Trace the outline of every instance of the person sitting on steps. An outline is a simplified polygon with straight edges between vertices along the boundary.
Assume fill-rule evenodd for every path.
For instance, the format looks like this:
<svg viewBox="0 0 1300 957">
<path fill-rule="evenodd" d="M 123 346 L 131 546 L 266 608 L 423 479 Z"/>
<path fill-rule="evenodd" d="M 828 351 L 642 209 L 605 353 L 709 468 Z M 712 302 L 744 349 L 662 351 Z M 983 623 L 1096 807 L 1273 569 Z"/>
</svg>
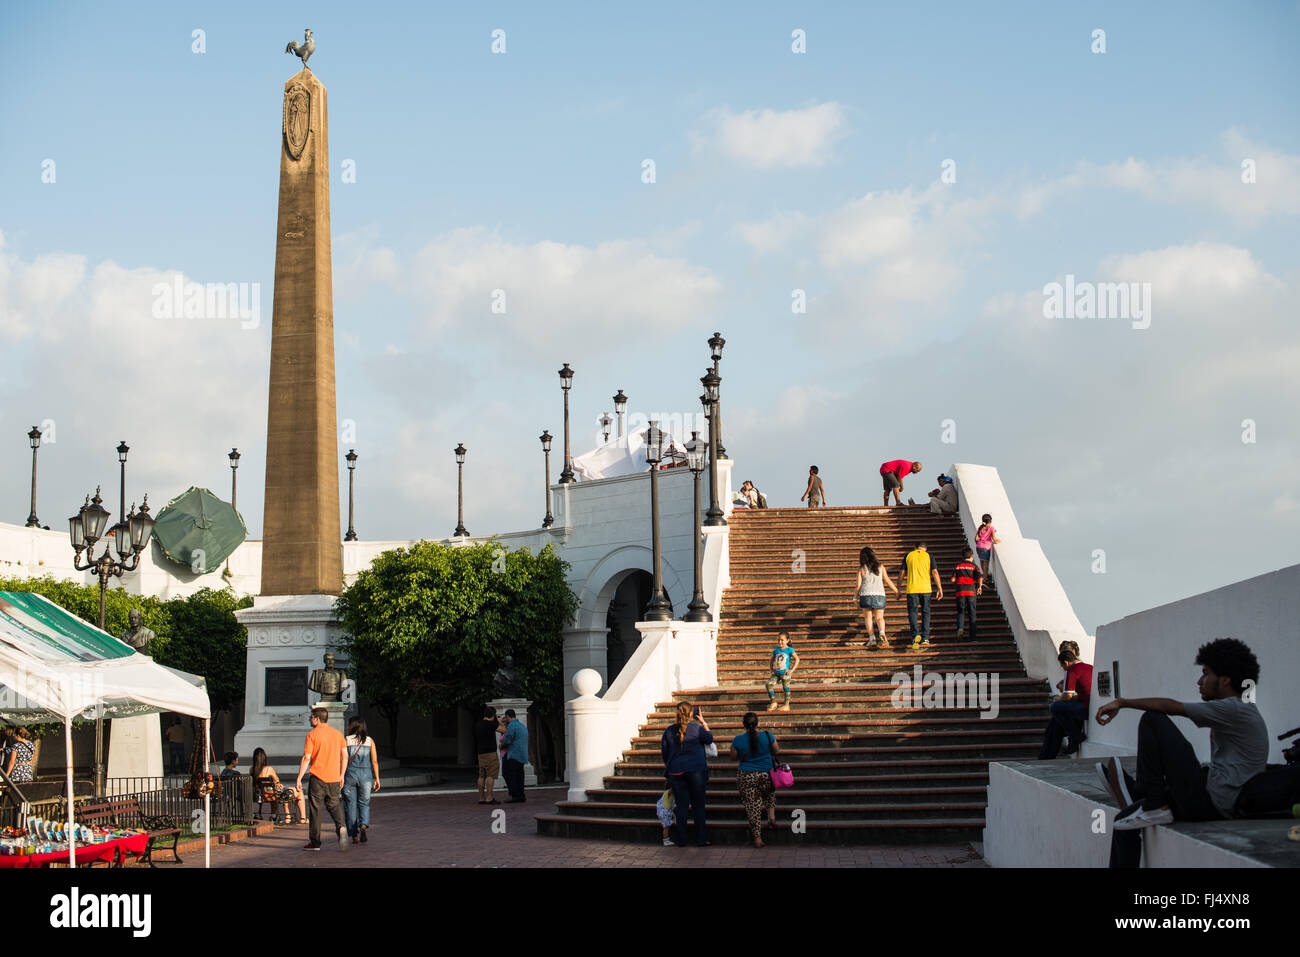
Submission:
<svg viewBox="0 0 1300 957">
<path fill-rule="evenodd" d="M 1050 707 L 1050 718 L 1038 759 L 1043 760 L 1055 759 L 1060 752 L 1069 755 L 1075 754 L 1086 737 L 1083 727 L 1088 714 L 1093 671 L 1093 667 L 1080 661 L 1076 642 L 1064 642 L 1057 659 L 1066 673 L 1062 683 L 1058 683 L 1061 693 L 1053 698 Z M 1067 742 L 1062 749 L 1063 738 Z"/>
</svg>

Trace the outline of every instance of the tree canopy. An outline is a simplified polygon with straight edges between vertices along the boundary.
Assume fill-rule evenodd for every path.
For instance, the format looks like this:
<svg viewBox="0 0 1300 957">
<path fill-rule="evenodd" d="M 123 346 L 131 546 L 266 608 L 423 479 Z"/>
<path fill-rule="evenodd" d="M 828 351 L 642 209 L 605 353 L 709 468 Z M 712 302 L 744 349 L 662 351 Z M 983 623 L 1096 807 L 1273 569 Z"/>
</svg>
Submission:
<svg viewBox="0 0 1300 957">
<path fill-rule="evenodd" d="M 512 656 L 522 682 L 521 695 L 536 702 L 549 702 L 559 694 L 564 627 L 572 621 L 579 601 L 566 582 L 568 566 L 549 545 L 536 556 L 524 548 L 511 551 L 495 541 L 459 547 L 424 541 L 381 554 L 343 593 L 336 605 L 352 672 L 362 698 L 391 709 L 397 702 L 427 716 L 438 709 L 460 706 L 476 707 L 493 697 L 493 678 L 507 656 Z"/>
</svg>

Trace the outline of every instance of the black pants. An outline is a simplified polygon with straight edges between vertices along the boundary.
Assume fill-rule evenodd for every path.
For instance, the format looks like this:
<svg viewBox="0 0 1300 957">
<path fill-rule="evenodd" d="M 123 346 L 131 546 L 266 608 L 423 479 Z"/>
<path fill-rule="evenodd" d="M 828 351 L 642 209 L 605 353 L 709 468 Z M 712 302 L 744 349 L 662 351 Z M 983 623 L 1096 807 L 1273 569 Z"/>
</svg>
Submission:
<svg viewBox="0 0 1300 957">
<path fill-rule="evenodd" d="M 308 782 L 309 837 L 311 845 L 321 845 L 320 826 L 322 815 L 322 805 L 329 813 L 337 829 L 347 827 L 341 802 L 341 788 L 338 782 L 326 783 L 309 773 Z"/>
<path fill-rule="evenodd" d="M 969 640 L 973 642 L 977 640 L 976 606 L 976 596 L 958 596 L 957 601 L 957 635 L 959 639 L 963 636 L 965 620 L 969 617 L 970 631 Z"/>
<path fill-rule="evenodd" d="M 1084 722 L 1088 715 L 1088 704 L 1078 700 L 1052 702 L 1050 708 L 1051 717 L 1045 732 L 1042 747 L 1038 756 L 1039 760 L 1053 759 L 1058 756 L 1063 738 L 1067 737 L 1076 745 L 1082 739 Z"/>
<path fill-rule="evenodd" d="M 509 793 L 512 799 L 519 801 L 525 800 L 524 769 L 524 763 L 514 759 L 507 758 L 504 765 L 503 774 Z"/>
<path fill-rule="evenodd" d="M 1210 800 L 1206 786 L 1208 768 L 1202 767 L 1190 744 L 1178 730 L 1168 715 L 1156 712 L 1144 712 L 1139 724 L 1136 780 L 1125 774 L 1130 794 L 1148 811 L 1168 805 L 1176 820 L 1187 821 L 1217 820 L 1223 817 Z M 1141 830 L 1113 831 L 1110 861 L 1111 868 L 1137 868 L 1140 864 L 1142 843 Z"/>
<path fill-rule="evenodd" d="M 688 805 L 693 812 L 697 845 L 704 846 L 707 840 L 705 800 L 708 776 L 707 770 L 670 775 L 669 780 L 674 797 L 674 810 L 678 845 L 687 844 L 687 811 Z"/>
</svg>

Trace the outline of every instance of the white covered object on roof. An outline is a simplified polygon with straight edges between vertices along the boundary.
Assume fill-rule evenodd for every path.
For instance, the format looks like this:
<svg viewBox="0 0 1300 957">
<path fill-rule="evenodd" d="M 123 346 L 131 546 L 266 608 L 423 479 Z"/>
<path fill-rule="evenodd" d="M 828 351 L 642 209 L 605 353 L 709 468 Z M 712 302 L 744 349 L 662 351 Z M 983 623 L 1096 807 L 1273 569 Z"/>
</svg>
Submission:
<svg viewBox="0 0 1300 957">
<path fill-rule="evenodd" d="M 630 475 L 648 471 L 649 467 L 646 461 L 644 436 L 638 431 L 634 431 L 573 459 L 573 471 L 579 480 L 592 480 Z M 663 466 L 674 462 L 684 463 L 686 459 L 686 449 L 681 443 L 670 437 L 665 441 L 663 452 Z"/>
</svg>

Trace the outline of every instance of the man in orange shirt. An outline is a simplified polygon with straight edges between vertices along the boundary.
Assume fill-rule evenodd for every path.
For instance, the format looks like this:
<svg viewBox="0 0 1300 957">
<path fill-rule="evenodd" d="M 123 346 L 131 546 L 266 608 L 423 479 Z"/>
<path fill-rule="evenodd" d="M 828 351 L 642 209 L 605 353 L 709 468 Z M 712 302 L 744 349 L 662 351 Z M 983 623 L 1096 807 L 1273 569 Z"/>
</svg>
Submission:
<svg viewBox="0 0 1300 957">
<path fill-rule="evenodd" d="M 322 807 L 330 813 L 336 827 L 340 851 L 348 851 L 349 840 L 341 803 L 341 785 L 346 763 L 346 744 L 343 734 L 328 724 L 329 712 L 324 708 L 313 708 L 310 717 L 312 729 L 306 736 L 303 755 L 297 778 L 297 787 L 301 789 L 304 775 L 310 771 L 308 791 L 309 805 L 309 841 L 303 849 L 317 851 L 321 850 L 320 827 Z"/>
</svg>

